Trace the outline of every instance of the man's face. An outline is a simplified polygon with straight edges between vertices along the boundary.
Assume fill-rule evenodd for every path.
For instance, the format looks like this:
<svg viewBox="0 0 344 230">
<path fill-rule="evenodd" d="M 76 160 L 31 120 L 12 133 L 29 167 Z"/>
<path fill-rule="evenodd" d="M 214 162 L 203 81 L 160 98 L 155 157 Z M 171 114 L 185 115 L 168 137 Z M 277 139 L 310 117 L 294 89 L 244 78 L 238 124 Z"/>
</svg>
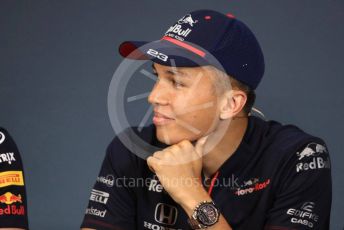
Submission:
<svg viewBox="0 0 344 230">
<path fill-rule="evenodd" d="M 157 76 L 157 81 L 148 99 L 149 103 L 153 104 L 154 110 L 153 124 L 154 123 L 157 131 L 156 133 L 158 140 L 169 145 L 175 144 L 183 140 L 188 140 L 193 141 L 198 139 L 213 130 L 216 126 L 219 120 L 218 115 L 217 94 L 213 82 L 213 72 L 211 68 L 203 67 L 175 67 L 165 66 L 154 63 L 153 68 L 154 72 Z"/>
</svg>

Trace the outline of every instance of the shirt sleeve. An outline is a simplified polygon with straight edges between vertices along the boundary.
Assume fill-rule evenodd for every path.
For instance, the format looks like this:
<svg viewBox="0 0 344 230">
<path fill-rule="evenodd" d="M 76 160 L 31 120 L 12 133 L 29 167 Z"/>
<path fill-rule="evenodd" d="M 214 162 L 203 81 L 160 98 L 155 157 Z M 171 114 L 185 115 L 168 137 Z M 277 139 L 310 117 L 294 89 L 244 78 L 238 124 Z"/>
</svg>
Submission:
<svg viewBox="0 0 344 230">
<path fill-rule="evenodd" d="M 272 208 L 268 213 L 265 229 L 315 229 L 324 230 L 329 229 L 330 214 L 332 194 L 332 187 L 329 154 L 325 143 L 322 141 L 308 143 L 295 153 L 290 158 L 282 175 L 277 194 Z"/>
<path fill-rule="evenodd" d="M 136 229 L 136 204 L 134 190 L 128 186 L 127 180 L 136 176 L 132 174 L 137 168 L 134 156 L 125 147 L 117 137 L 109 146 L 99 174 L 90 195 L 89 201 L 81 227 L 93 228 L 99 230 L 117 229 L 119 230 Z"/>
<path fill-rule="evenodd" d="M 0 228 L 19 228 L 28 229 L 27 206 L 26 193 L 24 181 L 24 176 L 23 167 L 19 151 L 15 143 L 11 137 L 5 129 L 0 128 Z"/>
</svg>

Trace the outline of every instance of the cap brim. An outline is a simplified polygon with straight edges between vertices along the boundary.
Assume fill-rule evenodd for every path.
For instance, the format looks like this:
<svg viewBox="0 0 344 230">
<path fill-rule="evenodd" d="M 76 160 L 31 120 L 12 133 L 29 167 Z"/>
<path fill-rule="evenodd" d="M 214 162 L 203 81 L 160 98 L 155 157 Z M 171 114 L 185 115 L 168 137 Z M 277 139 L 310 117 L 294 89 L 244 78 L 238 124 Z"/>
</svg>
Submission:
<svg viewBox="0 0 344 230">
<path fill-rule="evenodd" d="M 164 40 L 158 40 L 153 42 L 141 41 L 126 41 L 120 44 L 119 49 L 120 55 L 126 58 L 137 60 L 150 60 L 159 64 L 168 66 L 187 67 L 193 67 L 207 65 L 210 63 L 204 58 L 182 47 L 176 45 L 168 41 Z"/>
</svg>

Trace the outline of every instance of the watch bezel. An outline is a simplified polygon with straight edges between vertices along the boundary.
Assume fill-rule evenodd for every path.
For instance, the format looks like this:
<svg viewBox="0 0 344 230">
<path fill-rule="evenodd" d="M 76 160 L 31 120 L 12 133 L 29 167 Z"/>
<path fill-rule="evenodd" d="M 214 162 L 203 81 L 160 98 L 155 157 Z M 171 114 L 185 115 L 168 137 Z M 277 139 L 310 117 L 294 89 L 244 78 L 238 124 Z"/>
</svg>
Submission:
<svg viewBox="0 0 344 230">
<path fill-rule="evenodd" d="M 199 229 L 204 229 L 208 227 L 212 226 L 218 222 L 219 220 L 220 213 L 214 202 L 204 201 L 200 203 L 199 203 L 194 210 L 193 214 L 192 215 L 192 222 L 190 222 L 194 230 L 196 226 Z M 208 218 L 209 221 L 204 220 L 203 216 L 207 216 L 207 211 L 201 211 L 204 210 L 205 207 L 210 208 L 214 211 L 214 220 L 211 220 Z"/>
<path fill-rule="evenodd" d="M 219 212 L 217 208 L 213 202 L 208 202 L 210 203 L 205 203 L 201 204 L 198 208 L 197 217 L 198 222 L 199 222 L 203 225 L 207 226 L 211 226 L 217 223 L 219 219 Z M 211 217 L 209 212 L 213 212 L 213 216 L 212 214 Z"/>
</svg>

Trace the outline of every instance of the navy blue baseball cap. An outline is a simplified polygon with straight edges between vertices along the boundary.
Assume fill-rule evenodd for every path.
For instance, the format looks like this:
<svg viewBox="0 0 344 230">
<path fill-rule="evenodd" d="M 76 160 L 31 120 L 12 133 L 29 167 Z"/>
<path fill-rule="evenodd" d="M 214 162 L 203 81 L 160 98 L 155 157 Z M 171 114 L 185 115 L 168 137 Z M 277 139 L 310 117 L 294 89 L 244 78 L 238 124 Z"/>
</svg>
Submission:
<svg viewBox="0 0 344 230">
<path fill-rule="evenodd" d="M 207 65 L 213 65 L 254 90 L 258 85 L 264 73 L 264 57 L 260 46 L 254 34 L 246 25 L 231 14 L 224 14 L 211 10 L 198 10 L 187 14 L 181 18 L 167 30 L 161 39 L 152 42 L 144 41 L 125 41 L 119 47 L 119 52 L 123 57 L 140 60 L 149 59 L 162 65 L 181 67 L 191 67 Z"/>
</svg>

